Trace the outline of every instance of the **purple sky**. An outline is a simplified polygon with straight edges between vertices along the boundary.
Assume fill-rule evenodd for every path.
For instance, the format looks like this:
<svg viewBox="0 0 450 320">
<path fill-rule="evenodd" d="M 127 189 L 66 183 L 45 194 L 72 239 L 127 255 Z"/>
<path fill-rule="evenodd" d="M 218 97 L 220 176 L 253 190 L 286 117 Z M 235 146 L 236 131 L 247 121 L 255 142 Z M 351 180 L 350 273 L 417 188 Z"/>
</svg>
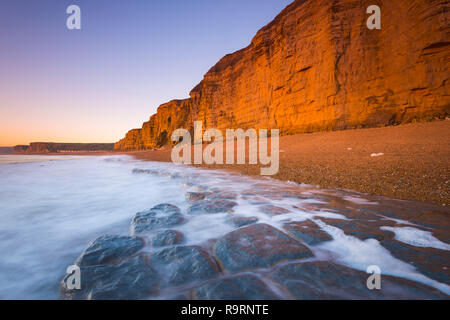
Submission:
<svg viewBox="0 0 450 320">
<path fill-rule="evenodd" d="M 203 76 L 222 56 L 247 46 L 258 30 L 273 19 L 291 0 L 162 0 L 158 1 L 148 0 L 0 0 L 0 147 L 37 141 L 78 142 L 114 142 L 122 138 L 129 129 L 138 127 L 154 113 L 159 105 L 172 99 L 187 97 L 190 90 L 201 80 Z M 66 8 L 73 3 L 79 5 L 82 13 L 82 30 L 67 30 L 66 25 Z"/>
</svg>

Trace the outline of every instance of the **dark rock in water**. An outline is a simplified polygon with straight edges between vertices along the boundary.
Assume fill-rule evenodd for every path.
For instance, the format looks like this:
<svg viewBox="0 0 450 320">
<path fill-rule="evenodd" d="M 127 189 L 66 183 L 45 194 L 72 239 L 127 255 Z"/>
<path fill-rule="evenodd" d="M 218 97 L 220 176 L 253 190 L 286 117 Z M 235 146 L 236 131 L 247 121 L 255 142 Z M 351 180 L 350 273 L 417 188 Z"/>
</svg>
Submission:
<svg viewBox="0 0 450 320">
<path fill-rule="evenodd" d="M 169 172 L 167 171 L 163 171 L 152 169 L 140 169 L 136 168 L 132 170 L 133 175 L 134 174 L 147 174 L 152 176 L 161 177 L 167 177 L 173 179 L 177 179 L 182 178 L 182 175 L 181 174 L 176 172 L 174 173 Z"/>
<path fill-rule="evenodd" d="M 233 192 L 223 191 L 219 189 L 211 189 L 212 193 L 208 195 L 208 199 L 215 199 L 232 200 L 236 200 L 238 196 L 237 194 Z"/>
<path fill-rule="evenodd" d="M 450 272 L 449 268 L 450 256 L 450 252 L 445 250 L 441 250 L 433 248 L 416 247 L 405 243 L 400 242 L 394 239 L 389 239 L 381 241 L 381 245 L 390 251 L 390 252 L 394 257 L 410 264 L 416 268 L 422 274 L 430 278 L 445 284 L 450 285 Z"/>
<path fill-rule="evenodd" d="M 190 201 L 196 201 L 205 199 L 210 193 L 206 192 L 187 192 L 185 195 L 187 200 Z"/>
<path fill-rule="evenodd" d="M 239 229 L 227 234 L 214 245 L 216 255 L 225 269 L 232 272 L 236 272 L 249 269 L 262 268 L 268 268 L 281 261 L 312 257 L 313 255 L 309 249 L 292 238 L 271 226 L 264 224 L 256 224 Z"/>
<path fill-rule="evenodd" d="M 333 238 L 325 232 L 318 227 L 315 223 L 310 220 L 306 220 L 301 222 L 292 222 L 288 223 L 284 226 L 286 230 L 292 233 L 296 237 L 300 239 L 309 245 L 316 245 L 323 242 L 327 241 L 331 241 Z"/>
<path fill-rule="evenodd" d="M 65 285 L 68 275 L 64 278 L 61 284 L 61 296 L 65 299 L 70 299 L 79 300 L 83 299 L 96 300 L 133 300 L 146 298 L 156 291 L 158 287 L 158 274 L 152 269 L 146 265 L 143 257 L 139 256 L 115 265 L 86 266 L 80 268 L 81 274 L 81 290 L 68 290 Z"/>
<path fill-rule="evenodd" d="M 173 205 L 169 204 L 159 204 L 148 211 L 144 212 L 137 213 L 132 220 L 130 230 L 132 234 L 139 234 L 148 231 L 154 230 L 160 228 L 169 228 L 180 224 L 184 222 L 184 219 L 179 208 Z"/>
<path fill-rule="evenodd" d="M 129 236 L 116 236 L 106 235 L 98 238 L 90 244 L 77 260 L 76 264 L 80 266 L 91 266 L 120 261 L 136 253 L 145 246 L 145 244 L 142 238 Z"/>
<path fill-rule="evenodd" d="M 183 175 L 177 172 L 173 173 L 169 173 L 171 174 L 169 175 L 171 179 L 179 179 L 183 178 Z"/>
<path fill-rule="evenodd" d="M 184 237 L 182 233 L 174 230 L 165 230 L 158 233 L 151 238 L 151 243 L 153 247 L 160 247 L 174 245 L 183 243 L 184 239 Z"/>
<path fill-rule="evenodd" d="M 336 299 L 445 299 L 449 297 L 437 290 L 421 284 L 411 281 L 389 276 L 381 275 L 381 290 L 369 290 L 367 286 L 367 280 L 370 275 L 364 272 L 328 262 L 309 262 L 307 263 L 299 263 L 287 265 L 282 267 L 274 274 L 273 279 L 288 289 L 293 298 L 301 300 Z"/>
<path fill-rule="evenodd" d="M 234 278 L 218 280 L 212 283 L 209 283 L 195 289 L 193 293 L 194 298 L 201 300 L 275 300 L 279 299 L 274 293 L 270 291 L 264 283 L 255 276 L 247 275 Z"/>
<path fill-rule="evenodd" d="M 147 174 L 155 176 L 160 175 L 160 172 L 156 170 L 146 169 L 138 169 L 136 168 L 132 170 L 133 175 L 134 174 Z"/>
<path fill-rule="evenodd" d="M 275 215 L 289 213 L 290 211 L 286 209 L 277 206 L 271 205 L 265 205 L 259 207 L 259 210 L 266 214 L 271 215 Z"/>
<path fill-rule="evenodd" d="M 188 212 L 192 214 L 200 214 L 205 213 L 209 214 L 220 213 L 232 213 L 235 206 L 237 206 L 237 203 L 232 201 L 226 200 L 202 200 L 204 201 L 199 201 L 190 206 Z"/>
<path fill-rule="evenodd" d="M 242 196 L 241 199 L 244 200 L 249 204 L 254 205 L 268 205 L 271 203 L 266 199 L 261 197 L 254 195 L 256 196 Z"/>
<path fill-rule="evenodd" d="M 155 269 L 160 271 L 166 281 L 165 285 L 176 286 L 182 285 L 191 282 L 210 279 L 219 275 L 219 269 L 216 263 L 210 256 L 207 251 L 199 247 L 193 246 L 178 246 L 171 248 L 167 248 L 153 254 L 150 259 L 150 265 Z"/>
<path fill-rule="evenodd" d="M 268 199 L 275 200 L 282 200 L 284 192 L 277 187 L 268 187 L 266 183 L 260 182 L 262 183 L 256 183 L 252 185 L 250 189 L 244 190 L 241 194 L 241 195 L 246 196 L 261 196 Z"/>
<path fill-rule="evenodd" d="M 259 219 L 255 217 L 250 217 L 236 216 L 232 216 L 230 219 L 230 221 L 234 226 L 239 227 L 243 227 L 258 222 Z"/>
</svg>

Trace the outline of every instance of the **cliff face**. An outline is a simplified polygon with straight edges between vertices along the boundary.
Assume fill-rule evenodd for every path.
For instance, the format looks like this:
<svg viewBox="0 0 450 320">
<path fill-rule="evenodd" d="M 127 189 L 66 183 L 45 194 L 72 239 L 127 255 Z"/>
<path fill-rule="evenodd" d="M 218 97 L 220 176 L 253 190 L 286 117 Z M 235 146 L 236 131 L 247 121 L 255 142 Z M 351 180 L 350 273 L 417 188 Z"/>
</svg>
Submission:
<svg viewBox="0 0 450 320">
<path fill-rule="evenodd" d="M 380 126 L 447 117 L 450 113 L 449 75 L 450 65 L 450 31 L 449 24 L 450 8 L 448 1 L 436 0 L 297 0 L 280 13 L 273 21 L 258 32 L 248 47 L 226 56 L 210 69 L 201 82 L 190 92 L 190 99 L 172 101 L 159 107 L 157 113 L 139 129 L 130 131 L 125 138 L 114 145 L 116 150 L 146 149 L 160 146 L 169 141 L 171 132 L 178 127 L 192 130 L 193 121 L 203 121 L 203 129 L 250 128 L 280 129 L 280 133 L 285 135 L 306 132 Z M 381 7 L 382 30 L 369 30 L 366 25 L 367 18 L 366 9 L 373 3 Z"/>
</svg>

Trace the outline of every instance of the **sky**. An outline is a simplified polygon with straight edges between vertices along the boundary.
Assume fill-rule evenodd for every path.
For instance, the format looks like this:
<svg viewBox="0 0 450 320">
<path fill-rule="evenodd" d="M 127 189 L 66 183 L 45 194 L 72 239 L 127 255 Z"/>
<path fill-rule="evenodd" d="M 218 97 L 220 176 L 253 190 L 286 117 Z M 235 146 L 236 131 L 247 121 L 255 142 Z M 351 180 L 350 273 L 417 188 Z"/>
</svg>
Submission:
<svg viewBox="0 0 450 320">
<path fill-rule="evenodd" d="M 0 147 L 35 142 L 115 142 L 122 138 L 130 128 L 138 128 L 154 113 L 159 105 L 174 99 L 186 98 L 192 88 L 202 80 L 204 74 L 223 56 L 247 46 L 258 30 L 272 20 L 291 0 L 80 0 L 0 0 Z M 81 30 L 70 30 L 66 27 L 67 7 L 74 4 L 81 8 Z"/>
</svg>

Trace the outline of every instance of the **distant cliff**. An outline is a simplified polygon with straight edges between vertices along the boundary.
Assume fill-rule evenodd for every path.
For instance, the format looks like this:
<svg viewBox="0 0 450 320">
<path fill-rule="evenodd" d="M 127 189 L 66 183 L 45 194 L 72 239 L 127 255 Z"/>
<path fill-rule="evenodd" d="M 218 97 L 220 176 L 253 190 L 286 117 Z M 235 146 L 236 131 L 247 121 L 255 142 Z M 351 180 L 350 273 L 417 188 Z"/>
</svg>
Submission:
<svg viewBox="0 0 450 320">
<path fill-rule="evenodd" d="M 167 143 L 173 130 L 177 128 L 185 128 L 192 131 L 193 121 L 203 121 L 203 128 L 255 128 L 280 129 L 280 133 L 284 135 L 306 132 L 382 126 L 447 117 L 450 113 L 449 73 L 450 67 L 450 37 L 448 1 L 434 0 L 297 0 L 287 7 L 270 23 L 258 32 L 248 47 L 226 56 L 207 72 L 202 81 L 191 91 L 189 99 L 172 101 L 160 106 L 155 114 L 139 129 L 130 130 L 125 138 L 115 144 L 115 150 L 134 150 L 154 148 Z M 373 4 L 380 5 L 382 12 L 382 30 L 369 30 L 366 26 L 367 17 L 366 8 Z"/>
<path fill-rule="evenodd" d="M 0 155 L 6 155 L 13 154 L 13 147 L 0 147 Z"/>
<path fill-rule="evenodd" d="M 14 147 L 14 154 L 24 154 L 29 153 L 34 154 L 57 153 L 82 152 L 92 152 L 109 151 L 113 151 L 114 147 L 114 144 L 110 143 L 59 143 L 39 142 L 35 142 L 28 145 L 19 145 Z"/>
</svg>

